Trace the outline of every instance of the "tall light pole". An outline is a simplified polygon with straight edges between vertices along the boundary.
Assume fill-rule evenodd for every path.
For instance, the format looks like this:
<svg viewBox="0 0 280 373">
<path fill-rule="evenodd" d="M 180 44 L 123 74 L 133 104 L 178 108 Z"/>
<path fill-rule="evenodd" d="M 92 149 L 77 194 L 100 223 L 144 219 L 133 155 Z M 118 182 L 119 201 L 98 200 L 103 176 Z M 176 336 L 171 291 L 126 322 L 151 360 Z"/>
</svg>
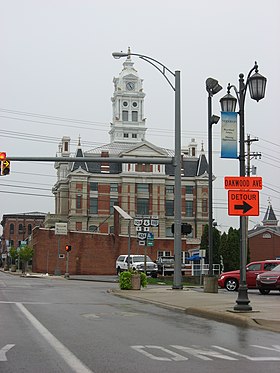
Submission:
<svg viewBox="0 0 280 373">
<path fill-rule="evenodd" d="M 237 100 L 239 105 L 239 143 L 240 148 L 239 152 L 240 176 L 244 177 L 246 175 L 245 156 L 245 122 L 244 118 L 245 100 L 247 89 L 249 86 L 250 95 L 252 99 L 258 101 L 264 98 L 267 79 L 258 73 L 258 66 L 256 61 L 254 67 L 249 72 L 245 83 L 243 73 L 239 73 L 239 92 L 234 85 L 228 84 L 228 94 L 220 99 L 221 106 L 221 110 L 225 112 L 231 112 L 235 111 Z M 247 243 L 246 240 L 247 235 L 246 232 L 246 217 L 241 215 L 240 218 L 240 281 L 238 291 L 238 296 L 234 310 L 239 311 L 250 311 L 253 309 L 249 304 L 248 292 L 246 280 Z M 237 99 L 230 94 L 230 89 L 233 88 L 236 93 Z M 253 70 L 255 72 L 252 76 Z"/>
<path fill-rule="evenodd" d="M 177 70 L 173 72 L 163 64 L 155 59 L 148 56 L 136 53 L 131 53 L 115 52 L 111 54 L 117 59 L 134 55 L 154 66 L 165 78 L 175 93 L 175 149 L 173 161 L 173 165 L 175 169 L 174 180 L 175 185 L 174 188 L 174 253 L 175 259 L 174 268 L 173 289 L 182 289 L 181 256 L 182 251 L 181 232 L 181 213 L 182 209 L 181 192 L 181 118 L 180 95 L 180 71 Z M 167 74 L 171 75 L 175 81 L 173 85 Z"/>
<path fill-rule="evenodd" d="M 213 184 L 212 175 L 212 128 L 213 124 L 217 124 L 220 118 L 221 117 L 212 114 L 212 97 L 219 92 L 223 88 L 219 84 L 217 80 L 209 77 L 206 81 L 206 90 L 208 93 L 208 158 L 209 168 L 208 191 L 208 249 L 209 269 L 208 274 L 210 282 L 216 281 L 213 277 L 213 193 L 212 182 Z M 204 292 L 216 292 L 216 288 L 215 283 L 209 286 L 205 286 Z M 210 280 L 211 276 L 213 279 Z"/>
</svg>

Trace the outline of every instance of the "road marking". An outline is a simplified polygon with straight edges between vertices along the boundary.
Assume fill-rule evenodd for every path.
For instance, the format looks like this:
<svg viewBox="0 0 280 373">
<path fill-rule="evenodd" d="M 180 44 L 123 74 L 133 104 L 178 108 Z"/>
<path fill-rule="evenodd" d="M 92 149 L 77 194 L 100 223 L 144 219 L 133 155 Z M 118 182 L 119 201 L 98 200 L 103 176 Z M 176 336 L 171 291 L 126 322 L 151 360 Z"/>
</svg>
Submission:
<svg viewBox="0 0 280 373">
<path fill-rule="evenodd" d="M 165 348 L 160 346 L 148 345 L 145 346 L 141 345 L 131 346 L 133 349 L 154 360 L 167 361 L 182 361 L 187 360 L 189 359 L 185 357 Z M 145 348 L 154 349 L 160 350 L 172 356 L 171 357 L 171 358 L 159 356 L 156 356 L 144 350 Z"/>
<path fill-rule="evenodd" d="M 199 346 L 187 347 L 175 345 L 171 345 L 171 347 L 184 351 L 202 360 L 214 360 L 211 358 L 217 358 L 227 360 L 238 360 L 234 358 L 233 357 L 222 354 L 219 352 L 212 350 L 208 349 L 204 349 Z"/>
<path fill-rule="evenodd" d="M 53 348 L 62 358 L 72 370 L 78 373 L 94 373 L 85 365 L 68 349 L 37 320 L 24 306 L 22 303 L 16 303 L 16 305 L 20 310 L 37 330 L 42 336 Z"/>
<path fill-rule="evenodd" d="M 13 347 L 16 345 L 14 344 L 7 344 L 7 345 L 3 347 L 0 351 L 0 361 L 7 361 L 6 353 Z"/>
<path fill-rule="evenodd" d="M 225 348 L 218 346 L 213 346 L 213 347 L 229 353 L 233 355 L 242 357 L 247 359 L 251 361 L 280 361 L 280 357 L 251 357 L 247 355 L 241 354 Z M 279 353 L 279 350 L 278 351 Z"/>
<path fill-rule="evenodd" d="M 244 358 L 250 361 L 258 362 L 269 361 L 280 361 L 280 357 L 258 357 L 253 357 L 243 354 L 234 351 L 220 346 L 212 345 L 211 347 L 222 351 L 228 353 L 227 355 L 221 353 L 221 352 L 198 346 L 193 345 L 190 347 L 175 345 L 170 345 L 170 347 L 174 348 L 200 359 L 206 361 L 211 361 L 214 359 L 221 359 L 233 361 L 237 361 L 241 358 Z M 151 345 L 135 345 L 130 347 L 145 356 L 151 359 L 161 361 L 179 361 L 190 360 L 188 358 L 161 346 Z M 256 345 L 252 345 L 250 346 L 266 350 L 280 352 L 280 345 L 272 345 L 272 347 L 268 347 Z M 151 350 L 157 350 L 161 356 L 154 355 Z M 237 357 L 234 357 L 228 355 L 233 355 Z"/>
</svg>

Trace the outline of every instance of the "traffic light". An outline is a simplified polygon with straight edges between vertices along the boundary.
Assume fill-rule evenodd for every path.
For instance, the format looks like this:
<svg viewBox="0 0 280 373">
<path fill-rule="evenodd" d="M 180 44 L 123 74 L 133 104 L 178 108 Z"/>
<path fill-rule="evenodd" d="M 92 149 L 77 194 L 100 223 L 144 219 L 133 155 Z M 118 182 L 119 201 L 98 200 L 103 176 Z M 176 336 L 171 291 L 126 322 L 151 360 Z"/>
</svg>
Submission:
<svg viewBox="0 0 280 373">
<path fill-rule="evenodd" d="M 66 245 L 65 248 L 66 252 L 70 252 L 72 248 L 71 245 Z"/>
<path fill-rule="evenodd" d="M 182 223 L 181 226 L 181 234 L 184 235 L 190 234 L 192 231 L 192 225 L 188 223 Z M 172 224 L 171 229 L 172 234 L 174 234 L 174 224 Z"/>
<path fill-rule="evenodd" d="M 10 173 L 10 161 L 6 159 L 4 160 L 2 160 L 1 163 L 1 174 L 4 175 L 9 175 Z"/>
<path fill-rule="evenodd" d="M 181 234 L 182 234 L 186 235 L 191 233 L 192 231 L 192 225 L 187 223 L 183 223 L 181 226 Z"/>
<path fill-rule="evenodd" d="M 0 161 L 2 161 L 6 159 L 6 153 L 4 152 L 0 152 Z"/>
</svg>

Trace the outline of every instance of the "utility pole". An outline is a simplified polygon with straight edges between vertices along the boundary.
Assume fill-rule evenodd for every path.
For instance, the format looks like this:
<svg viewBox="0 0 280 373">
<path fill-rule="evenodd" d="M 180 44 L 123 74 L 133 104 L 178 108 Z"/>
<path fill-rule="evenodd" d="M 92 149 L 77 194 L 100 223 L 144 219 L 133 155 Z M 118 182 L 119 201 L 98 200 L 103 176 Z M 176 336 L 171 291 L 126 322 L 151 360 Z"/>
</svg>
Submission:
<svg viewBox="0 0 280 373">
<path fill-rule="evenodd" d="M 246 155 L 247 157 L 246 176 L 250 177 L 251 171 L 251 159 L 256 158 L 261 158 L 261 153 L 255 153 L 257 152 L 251 153 L 251 143 L 256 141 L 260 141 L 256 138 L 251 139 L 250 134 L 247 134 L 247 140 L 243 141 L 246 143 L 247 147 L 247 151 Z M 246 248 L 247 246 L 246 259 L 248 256 L 248 241 L 249 217 L 247 216 L 245 217 L 246 231 L 246 241 L 247 243 Z"/>
</svg>

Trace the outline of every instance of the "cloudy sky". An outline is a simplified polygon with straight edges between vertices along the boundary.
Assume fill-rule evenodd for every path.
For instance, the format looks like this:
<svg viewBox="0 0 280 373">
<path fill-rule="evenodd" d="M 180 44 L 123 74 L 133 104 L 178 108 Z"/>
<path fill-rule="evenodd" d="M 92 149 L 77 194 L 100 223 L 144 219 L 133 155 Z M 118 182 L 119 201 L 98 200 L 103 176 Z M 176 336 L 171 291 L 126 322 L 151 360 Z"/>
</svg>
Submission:
<svg viewBox="0 0 280 373">
<path fill-rule="evenodd" d="M 182 146 L 187 145 L 191 138 L 195 138 L 200 148 L 202 143 L 207 154 L 207 94 L 204 81 L 209 77 L 217 78 L 224 89 L 213 98 L 213 113 L 220 115 L 219 99 L 226 94 L 226 87 L 229 82 L 238 86 L 238 77 L 241 72 L 246 76 L 257 59 L 260 73 L 268 78 L 266 96 L 259 104 L 250 99 L 249 93 L 246 99 L 245 120 L 246 135 L 260 139 L 252 144 L 251 152 L 261 152 L 261 159 L 252 159 L 251 164 L 257 167 L 257 175 L 263 177 L 263 189 L 260 194 L 260 217 L 250 217 L 250 228 L 260 222 L 264 215 L 269 198 L 276 214 L 280 219 L 280 137 L 278 111 L 279 104 L 280 68 L 279 38 L 280 32 L 280 0 L 236 0 L 232 3 L 221 0 L 175 0 L 168 2 L 145 0 L 137 3 L 126 0 L 113 1 L 109 0 L 1 0 L 0 5 L 0 117 L 1 151 L 6 151 L 8 156 L 55 156 L 62 136 L 71 136 L 71 151 L 75 151 L 79 134 L 85 151 L 109 141 L 109 125 L 112 118 L 111 98 L 113 93 L 113 77 L 118 75 L 122 68 L 122 60 L 114 60 L 111 55 L 113 51 L 126 51 L 129 45 L 132 52 L 148 55 L 160 61 L 171 69 L 181 71 L 182 107 Z M 0 215 L 31 211 L 54 212 L 54 200 L 51 193 L 51 189 L 56 180 L 53 164 L 40 163 L 12 162 L 10 175 L 0 177 L 1 193 Z M 144 82 L 147 131 L 146 139 L 159 146 L 174 148 L 174 93 L 161 74 L 150 65 L 134 57 L 135 66 Z M 230 226 L 239 227 L 239 217 L 229 217 L 227 210 L 227 194 L 223 187 L 223 176 L 239 176 L 239 160 L 220 159 L 220 124 L 213 127 L 213 171 L 216 177 L 214 184 L 214 217 L 222 231 L 227 231 Z"/>
</svg>

